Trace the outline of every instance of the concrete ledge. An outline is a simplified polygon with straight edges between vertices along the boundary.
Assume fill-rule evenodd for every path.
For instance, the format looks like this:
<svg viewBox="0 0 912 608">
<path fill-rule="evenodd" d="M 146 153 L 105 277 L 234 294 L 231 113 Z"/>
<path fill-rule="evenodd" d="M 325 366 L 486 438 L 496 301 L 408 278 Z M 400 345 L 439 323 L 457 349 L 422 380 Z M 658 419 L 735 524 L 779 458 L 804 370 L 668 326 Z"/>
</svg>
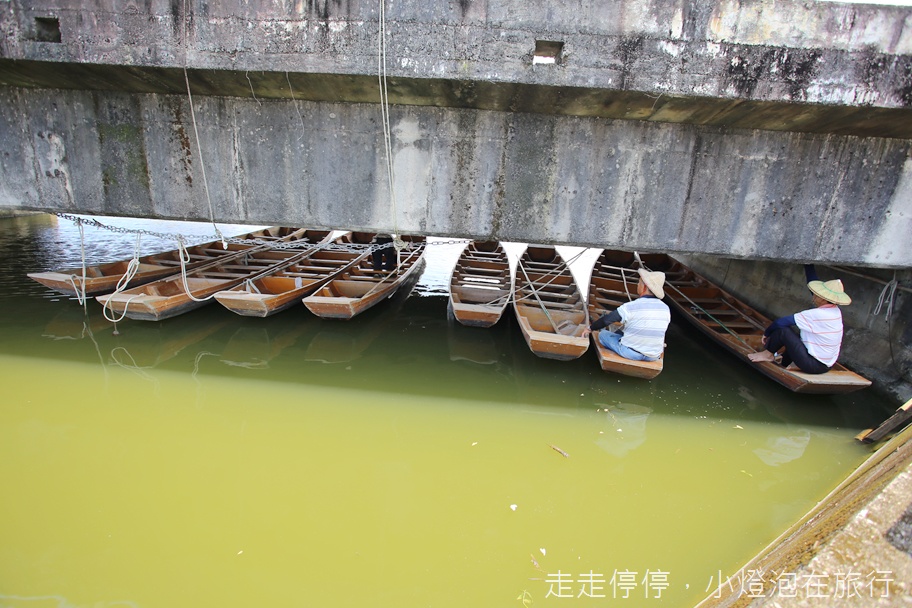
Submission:
<svg viewBox="0 0 912 608">
<path fill-rule="evenodd" d="M 912 427 L 908 427 L 883 445 L 864 463 L 799 522 L 747 564 L 724 585 L 698 605 L 699 608 L 842 606 L 850 607 L 912 605 L 912 555 L 897 549 L 885 539 L 885 535 L 912 503 Z M 792 576 L 797 583 L 792 593 Z"/>
<path fill-rule="evenodd" d="M 700 125 L 739 129 L 751 129 L 906 139 L 912 139 L 912 108 L 845 105 L 688 94 L 575 86 L 568 86 L 487 80 L 398 77 L 388 79 L 389 102 L 394 104 L 459 108 Z M 213 95 L 262 100 L 289 100 L 323 102 L 380 103 L 376 74 L 295 73 L 270 70 L 246 71 L 188 69 L 186 81 L 183 69 L 167 67 L 108 65 L 0 59 L 0 85 L 40 88 L 186 95 L 188 79 L 193 95 Z"/>
</svg>

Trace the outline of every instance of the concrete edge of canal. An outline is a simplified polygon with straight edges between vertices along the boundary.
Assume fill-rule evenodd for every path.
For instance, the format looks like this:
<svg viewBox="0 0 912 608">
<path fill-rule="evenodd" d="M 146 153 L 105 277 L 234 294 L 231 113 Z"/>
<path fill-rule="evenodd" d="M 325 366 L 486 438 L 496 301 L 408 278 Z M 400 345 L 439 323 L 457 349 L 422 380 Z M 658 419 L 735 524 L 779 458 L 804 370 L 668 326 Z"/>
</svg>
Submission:
<svg viewBox="0 0 912 608">
<path fill-rule="evenodd" d="M 878 447 L 871 456 L 799 521 L 715 589 L 696 608 L 710 608 L 840 606 L 848 607 L 912 605 L 912 439 L 912 424 Z"/>
</svg>

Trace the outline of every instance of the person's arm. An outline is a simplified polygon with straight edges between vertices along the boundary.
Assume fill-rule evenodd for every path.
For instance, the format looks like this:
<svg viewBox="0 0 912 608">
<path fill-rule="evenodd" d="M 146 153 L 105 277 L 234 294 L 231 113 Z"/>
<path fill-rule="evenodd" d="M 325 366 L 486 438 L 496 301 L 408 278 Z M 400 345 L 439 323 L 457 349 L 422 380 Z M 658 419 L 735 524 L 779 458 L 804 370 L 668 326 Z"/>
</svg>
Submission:
<svg viewBox="0 0 912 608">
<path fill-rule="evenodd" d="M 788 316 L 779 318 L 768 326 L 764 332 L 764 336 L 769 336 L 775 329 L 787 327 L 791 326 L 796 324 L 793 314 Z"/>
<path fill-rule="evenodd" d="M 806 282 L 808 283 L 819 280 L 815 268 L 813 264 L 805 264 L 804 268 L 806 276 Z"/>
<path fill-rule="evenodd" d="M 604 315 L 595 321 L 590 326 L 590 330 L 593 331 L 599 330 L 607 326 L 612 323 L 617 323 L 621 321 L 621 317 L 619 312 L 616 310 Z"/>
</svg>

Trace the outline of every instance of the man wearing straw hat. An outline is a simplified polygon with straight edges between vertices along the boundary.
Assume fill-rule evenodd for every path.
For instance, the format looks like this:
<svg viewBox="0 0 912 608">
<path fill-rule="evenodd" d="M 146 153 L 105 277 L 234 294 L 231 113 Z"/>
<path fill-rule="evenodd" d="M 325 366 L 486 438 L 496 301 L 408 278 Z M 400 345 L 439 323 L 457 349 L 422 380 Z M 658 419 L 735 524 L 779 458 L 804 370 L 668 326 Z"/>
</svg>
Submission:
<svg viewBox="0 0 912 608">
<path fill-rule="evenodd" d="M 826 373 L 836 362 L 840 351 L 843 334 L 842 312 L 838 307 L 850 304 L 852 299 L 845 293 L 841 280 L 837 279 L 824 282 L 818 279 L 812 265 L 806 265 L 807 286 L 813 295 L 814 308 L 777 319 L 765 331 L 762 339 L 765 349 L 747 356 L 752 362 L 774 361 L 777 352 L 784 347 L 781 362 L 781 366 L 812 374 Z"/>
<path fill-rule="evenodd" d="M 595 321 L 582 333 L 584 337 L 613 323 L 623 323 L 623 331 L 601 331 L 598 335 L 599 344 L 625 358 L 638 361 L 655 361 L 660 358 L 664 350 L 665 333 L 670 322 L 670 309 L 663 301 L 665 273 L 638 269 L 639 279 L 637 286 L 638 298 L 626 303 Z"/>
</svg>

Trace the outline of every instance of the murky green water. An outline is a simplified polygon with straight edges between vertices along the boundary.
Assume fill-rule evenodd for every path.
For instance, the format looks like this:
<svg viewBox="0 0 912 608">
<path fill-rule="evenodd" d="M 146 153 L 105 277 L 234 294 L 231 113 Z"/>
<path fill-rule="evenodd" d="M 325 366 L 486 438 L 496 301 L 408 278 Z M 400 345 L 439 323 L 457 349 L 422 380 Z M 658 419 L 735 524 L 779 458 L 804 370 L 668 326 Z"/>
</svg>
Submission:
<svg viewBox="0 0 912 608">
<path fill-rule="evenodd" d="M 464 328 L 448 320 L 444 290 L 459 247 L 430 246 L 427 270 L 411 297 L 395 299 L 349 322 L 322 321 L 301 306 L 265 320 L 237 317 L 216 304 L 161 323 L 122 321 L 116 334 L 93 300 L 85 311 L 76 301 L 57 296 L 25 277 L 26 272 L 80 263 L 79 235 L 71 223 L 40 216 L 0 220 L 0 355 L 4 392 L 0 413 L 0 606 L 460 606 L 571 606 L 601 606 L 615 596 L 623 606 L 692 606 L 813 506 L 868 455 L 852 437 L 893 409 L 867 392 L 834 397 L 794 396 L 675 323 L 669 332 L 665 371 L 651 382 L 605 374 L 592 353 L 574 362 L 547 361 L 530 354 L 512 317 L 489 330 Z M 87 229 L 89 263 L 132 256 L 136 237 Z M 116 224 L 190 233 L 190 226 L 109 220 Z M 192 226 L 199 235 L 211 234 L 211 225 Z M 145 238 L 143 254 L 156 248 Z"/>
</svg>

